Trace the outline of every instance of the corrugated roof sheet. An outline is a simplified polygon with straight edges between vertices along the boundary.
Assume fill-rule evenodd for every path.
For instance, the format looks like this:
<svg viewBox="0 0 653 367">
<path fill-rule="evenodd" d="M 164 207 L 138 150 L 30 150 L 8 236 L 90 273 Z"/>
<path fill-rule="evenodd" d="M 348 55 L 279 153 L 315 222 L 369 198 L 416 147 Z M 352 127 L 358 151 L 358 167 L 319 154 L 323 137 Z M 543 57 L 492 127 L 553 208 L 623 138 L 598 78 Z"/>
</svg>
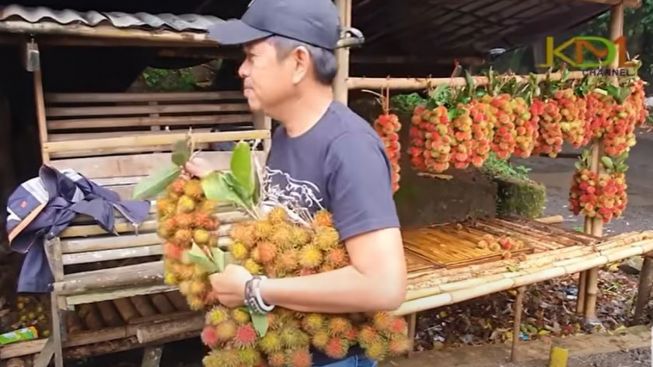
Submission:
<svg viewBox="0 0 653 367">
<path fill-rule="evenodd" d="M 94 11 L 82 12 L 69 9 L 57 10 L 44 7 L 29 7 L 13 4 L 0 8 L 0 21 L 19 20 L 34 23 L 45 21 L 55 22 L 62 25 L 81 24 L 88 26 L 108 25 L 117 28 L 135 28 L 153 30 L 160 30 L 164 29 L 179 32 L 190 31 L 205 32 L 208 26 L 214 23 L 222 21 L 220 18 L 210 15 L 188 14 L 177 15 L 168 13 L 160 14 L 153 14 L 142 12 L 131 14 L 120 12 L 102 12 Z"/>
</svg>

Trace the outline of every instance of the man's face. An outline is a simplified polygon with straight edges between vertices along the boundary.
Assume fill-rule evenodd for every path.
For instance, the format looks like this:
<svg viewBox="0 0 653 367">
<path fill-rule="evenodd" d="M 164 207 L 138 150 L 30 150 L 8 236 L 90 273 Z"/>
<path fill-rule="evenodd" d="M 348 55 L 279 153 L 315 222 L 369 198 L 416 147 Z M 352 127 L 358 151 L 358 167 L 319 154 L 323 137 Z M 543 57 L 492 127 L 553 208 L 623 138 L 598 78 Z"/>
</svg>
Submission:
<svg viewBox="0 0 653 367">
<path fill-rule="evenodd" d="M 239 75 L 243 79 L 244 95 L 247 99 L 250 108 L 255 111 L 268 111 L 291 96 L 293 88 L 292 77 L 293 73 L 292 58 L 288 57 L 283 60 L 278 59 L 276 50 L 272 44 L 264 40 L 249 44 L 244 47 L 245 59 L 239 69 Z"/>
</svg>

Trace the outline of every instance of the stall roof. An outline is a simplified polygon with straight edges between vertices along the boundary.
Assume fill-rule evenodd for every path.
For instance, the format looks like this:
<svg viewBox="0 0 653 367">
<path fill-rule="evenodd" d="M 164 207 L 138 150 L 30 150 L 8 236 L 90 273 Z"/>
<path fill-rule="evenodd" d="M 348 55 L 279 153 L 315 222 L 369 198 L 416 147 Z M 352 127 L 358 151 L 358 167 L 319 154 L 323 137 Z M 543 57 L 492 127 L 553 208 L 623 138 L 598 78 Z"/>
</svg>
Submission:
<svg viewBox="0 0 653 367">
<path fill-rule="evenodd" d="M 611 5 L 619 0 L 393 0 L 361 0 L 354 2 L 352 12 L 352 25 L 362 30 L 366 38 L 365 47 L 354 52 L 359 55 L 378 56 L 410 55 L 416 58 L 427 56 L 462 57 L 466 56 L 483 57 L 493 48 L 503 48 L 508 49 L 529 43 L 541 37 L 568 29 L 584 22 L 608 10 Z M 247 0 L 235 0 L 226 2 L 215 0 L 204 1 L 200 14 L 192 13 L 197 7 L 189 8 L 189 14 L 155 13 L 153 5 L 134 0 L 128 8 L 140 10 L 132 13 L 112 11 L 121 7 L 120 1 L 115 1 L 110 9 L 98 2 L 99 9 L 78 11 L 73 7 L 74 1 L 64 1 L 54 1 L 60 7 L 28 7 L 16 4 L 0 7 L 0 32 L 54 34 L 99 38 L 117 38 L 156 42 L 177 41 L 196 46 L 215 45 L 205 37 L 207 26 L 238 13 Z M 626 0 L 626 6 L 638 6 L 641 0 Z"/>
</svg>

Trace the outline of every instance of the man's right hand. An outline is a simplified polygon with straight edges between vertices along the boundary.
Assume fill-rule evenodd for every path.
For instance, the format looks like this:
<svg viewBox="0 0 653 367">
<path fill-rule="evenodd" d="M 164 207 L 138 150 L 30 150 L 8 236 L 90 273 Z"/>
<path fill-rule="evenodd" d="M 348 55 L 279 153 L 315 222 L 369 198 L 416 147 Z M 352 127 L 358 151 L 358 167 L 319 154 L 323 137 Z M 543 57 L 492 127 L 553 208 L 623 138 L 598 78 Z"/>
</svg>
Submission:
<svg viewBox="0 0 653 367">
<path fill-rule="evenodd" d="M 197 157 L 193 157 L 185 164 L 184 169 L 191 175 L 199 178 L 203 178 L 209 174 L 214 170 L 208 161 L 202 158 Z"/>
</svg>

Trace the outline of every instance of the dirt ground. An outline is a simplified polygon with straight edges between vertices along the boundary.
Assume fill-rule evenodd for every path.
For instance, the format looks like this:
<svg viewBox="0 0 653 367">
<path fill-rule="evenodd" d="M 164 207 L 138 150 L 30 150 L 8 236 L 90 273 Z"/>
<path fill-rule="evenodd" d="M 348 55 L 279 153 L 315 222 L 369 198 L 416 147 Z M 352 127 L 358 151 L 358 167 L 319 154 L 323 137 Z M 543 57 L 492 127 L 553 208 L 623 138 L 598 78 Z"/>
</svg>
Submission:
<svg viewBox="0 0 653 367">
<path fill-rule="evenodd" d="M 380 367 L 422 367 L 426 366 L 489 367 L 549 367 L 549 356 L 552 346 L 562 347 L 568 351 L 568 367 L 638 367 L 651 366 L 651 328 L 641 325 L 626 329 L 618 334 L 606 334 L 580 335 L 564 338 L 554 338 L 529 342 L 522 342 L 518 344 L 517 354 L 518 358 L 516 363 L 509 363 L 510 351 L 510 344 L 504 344 L 462 347 L 445 350 L 416 353 L 409 359 L 404 358 L 396 359 L 382 363 Z"/>
</svg>

